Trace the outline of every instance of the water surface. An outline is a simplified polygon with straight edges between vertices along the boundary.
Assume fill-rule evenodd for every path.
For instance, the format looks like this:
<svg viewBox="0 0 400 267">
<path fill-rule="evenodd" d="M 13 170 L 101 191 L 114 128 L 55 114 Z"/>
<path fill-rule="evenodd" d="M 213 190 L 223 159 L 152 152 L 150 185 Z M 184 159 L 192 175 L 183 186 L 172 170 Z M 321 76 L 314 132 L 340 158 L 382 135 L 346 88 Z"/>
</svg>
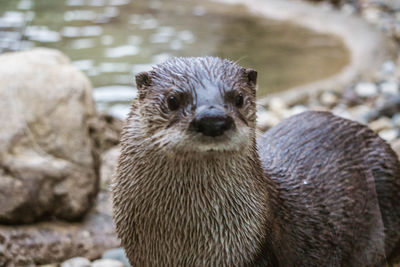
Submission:
<svg viewBox="0 0 400 267">
<path fill-rule="evenodd" d="M 349 55 L 341 40 L 333 36 L 319 34 L 293 24 L 274 21 L 253 15 L 242 6 L 228 6 L 200 0 L 134 0 L 0 0 L 0 52 L 30 48 L 34 46 L 41 46 L 59 49 L 68 55 L 76 66 L 88 75 L 95 88 L 95 95 L 100 109 L 110 109 L 118 115 L 126 112 L 126 106 L 134 95 L 133 85 L 134 75 L 141 71 L 150 70 L 152 65 L 162 62 L 171 56 L 219 56 L 237 61 L 243 66 L 257 69 L 259 73 L 259 96 L 279 91 L 328 77 L 340 71 L 349 62 Z"/>
</svg>

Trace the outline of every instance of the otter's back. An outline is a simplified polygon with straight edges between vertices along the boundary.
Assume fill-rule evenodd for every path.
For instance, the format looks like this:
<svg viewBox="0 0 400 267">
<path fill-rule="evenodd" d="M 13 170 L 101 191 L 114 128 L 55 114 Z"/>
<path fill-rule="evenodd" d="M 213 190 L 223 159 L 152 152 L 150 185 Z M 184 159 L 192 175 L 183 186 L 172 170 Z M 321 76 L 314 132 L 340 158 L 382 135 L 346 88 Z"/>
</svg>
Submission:
<svg viewBox="0 0 400 267">
<path fill-rule="evenodd" d="M 396 155 L 387 144 L 368 128 L 358 123 L 340 118 L 326 112 L 305 112 L 284 121 L 271 129 L 258 139 L 258 149 L 265 173 L 277 187 L 271 204 L 279 230 L 275 230 L 275 243 L 280 245 L 276 253 L 283 265 L 302 266 L 363 266 L 367 263 L 376 263 L 385 261 L 394 255 L 394 250 L 399 249 L 400 225 L 400 206 L 396 203 L 400 198 L 400 170 Z"/>
</svg>

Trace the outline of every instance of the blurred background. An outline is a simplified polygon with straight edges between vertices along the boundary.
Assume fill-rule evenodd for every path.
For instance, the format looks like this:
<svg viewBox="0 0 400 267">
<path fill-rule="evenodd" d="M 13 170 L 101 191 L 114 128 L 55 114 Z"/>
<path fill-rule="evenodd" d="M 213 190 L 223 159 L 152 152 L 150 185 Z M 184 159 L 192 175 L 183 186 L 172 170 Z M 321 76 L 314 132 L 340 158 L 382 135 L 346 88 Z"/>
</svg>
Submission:
<svg viewBox="0 0 400 267">
<path fill-rule="evenodd" d="M 130 103 L 136 96 L 135 75 L 174 56 L 217 56 L 230 59 L 258 71 L 258 95 L 257 132 L 262 133 L 288 117 L 306 110 L 323 110 L 368 125 L 400 155 L 400 82 L 399 55 L 400 31 L 400 0 L 334 0 L 330 1 L 284 0 L 54 0 L 0 0 L 0 267 L 26 266 L 69 267 L 73 266 L 116 267 L 129 266 L 114 231 L 110 187 L 119 155 L 119 140 L 123 122 L 129 110 Z"/>
<path fill-rule="evenodd" d="M 77 67 L 89 77 L 95 89 L 94 94 L 99 110 L 106 110 L 110 113 L 121 118 L 125 116 L 131 100 L 135 93 L 132 89 L 135 74 L 142 71 L 150 70 L 152 65 L 160 63 L 173 56 L 217 56 L 237 61 L 244 66 L 259 70 L 259 96 L 287 89 L 292 87 L 328 77 L 340 71 L 349 61 L 349 54 L 339 37 L 324 34 L 320 34 L 288 22 L 276 21 L 255 15 L 240 5 L 226 5 L 209 1 L 155 0 L 0 0 L 0 52 L 24 50 L 39 46 L 59 49 L 67 55 Z"/>
</svg>

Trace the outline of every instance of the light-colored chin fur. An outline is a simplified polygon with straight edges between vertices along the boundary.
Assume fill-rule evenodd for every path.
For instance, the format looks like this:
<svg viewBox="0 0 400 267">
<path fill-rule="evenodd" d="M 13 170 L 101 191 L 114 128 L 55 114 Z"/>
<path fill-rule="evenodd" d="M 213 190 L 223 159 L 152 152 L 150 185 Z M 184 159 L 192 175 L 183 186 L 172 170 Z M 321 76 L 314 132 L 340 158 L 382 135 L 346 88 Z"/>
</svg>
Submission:
<svg viewBox="0 0 400 267">
<path fill-rule="evenodd" d="M 248 266 L 257 254 L 261 243 L 264 239 L 264 228 L 267 209 L 265 190 L 262 180 L 262 174 L 256 172 L 262 168 L 253 165 L 258 164 L 256 148 L 249 141 L 243 142 L 244 138 L 251 141 L 249 130 L 237 131 L 227 137 L 229 141 L 209 145 L 196 142 L 191 145 L 187 142 L 191 137 L 180 142 L 173 140 L 178 136 L 171 136 L 155 145 L 148 145 L 157 139 L 141 136 L 141 129 L 137 129 L 138 123 L 133 127 L 125 128 L 122 139 L 122 150 L 114 186 L 114 216 L 117 232 L 133 266 Z M 178 157 L 176 153 L 168 153 L 168 148 L 185 149 L 183 155 Z M 190 157 L 194 151 L 205 152 L 199 154 L 208 155 L 200 158 Z M 231 155 L 224 151 L 240 151 L 242 148 L 247 150 Z"/>
<path fill-rule="evenodd" d="M 246 152 L 251 145 L 251 130 L 247 126 L 233 129 L 226 132 L 223 135 L 215 137 L 204 136 L 200 133 L 194 133 L 189 131 L 185 131 L 175 128 L 160 129 L 150 137 L 147 138 L 149 147 L 152 147 L 164 154 L 179 153 L 177 154 L 218 152 L 229 153 Z"/>
</svg>

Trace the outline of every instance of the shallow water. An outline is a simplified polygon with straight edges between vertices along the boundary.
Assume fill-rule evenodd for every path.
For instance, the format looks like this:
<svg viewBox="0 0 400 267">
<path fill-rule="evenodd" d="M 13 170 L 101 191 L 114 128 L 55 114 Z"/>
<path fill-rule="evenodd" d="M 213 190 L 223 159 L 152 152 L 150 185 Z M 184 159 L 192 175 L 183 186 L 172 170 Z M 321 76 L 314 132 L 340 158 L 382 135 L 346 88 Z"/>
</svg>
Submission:
<svg viewBox="0 0 400 267">
<path fill-rule="evenodd" d="M 328 77 L 340 71 L 349 61 L 349 54 L 339 39 L 332 36 L 318 34 L 292 24 L 268 20 L 252 15 L 242 6 L 228 6 L 205 1 L 173 0 L 50 0 L 0 0 L 0 52 L 24 49 L 34 46 L 42 46 L 60 49 L 70 57 L 74 64 L 88 75 L 96 89 L 95 98 L 100 109 L 108 109 L 116 115 L 123 116 L 129 102 L 134 97 L 133 78 L 136 73 L 151 69 L 152 65 L 159 63 L 173 56 L 202 56 L 209 55 L 229 58 L 247 67 L 257 69 L 259 73 L 259 96 L 287 89 L 292 87 Z"/>
</svg>

